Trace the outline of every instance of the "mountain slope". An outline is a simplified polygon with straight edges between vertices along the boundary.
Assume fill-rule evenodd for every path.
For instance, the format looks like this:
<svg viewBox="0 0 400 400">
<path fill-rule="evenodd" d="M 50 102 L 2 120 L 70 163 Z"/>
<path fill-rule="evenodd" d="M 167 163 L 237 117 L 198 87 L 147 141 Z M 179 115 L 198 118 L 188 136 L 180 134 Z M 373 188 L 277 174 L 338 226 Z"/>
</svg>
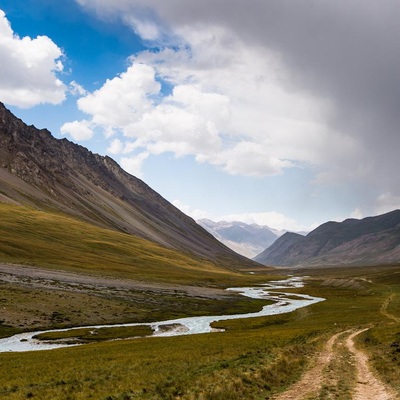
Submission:
<svg viewBox="0 0 400 400">
<path fill-rule="evenodd" d="M 282 259 L 285 259 L 286 262 L 289 262 L 287 254 L 289 249 L 296 243 L 300 243 L 306 238 L 302 235 L 290 232 L 287 232 L 279 238 L 269 247 L 254 258 L 254 260 L 263 263 L 267 258 L 271 263 L 271 265 L 281 265 Z"/>
<path fill-rule="evenodd" d="M 7 263 L 32 266 L 94 275 L 98 275 L 132 279 L 144 281 L 197 283 L 212 280 L 216 282 L 230 282 L 237 274 L 211 262 L 185 254 L 179 251 L 162 246 L 136 236 L 98 227 L 90 223 L 58 213 L 45 212 L 22 206 L 11 204 L 0 203 L 0 264 Z"/>
<path fill-rule="evenodd" d="M 122 170 L 117 163 L 110 158 L 94 154 L 85 148 L 64 139 L 56 139 L 45 129 L 39 130 L 32 126 L 28 126 L 18 119 L 0 103 L 0 200 L 30 206 L 41 210 L 58 211 L 77 217 L 102 227 L 136 235 L 162 245 L 230 266 L 255 265 L 245 258 L 238 255 L 220 243 L 211 235 L 140 180 Z"/>
<path fill-rule="evenodd" d="M 248 224 L 239 221 L 227 222 L 225 221 L 215 222 L 208 219 L 202 219 L 197 221 L 198 223 L 220 241 L 238 253 L 250 258 L 254 257 L 271 244 L 280 236 L 267 226 L 262 226 L 255 224 Z"/>
<path fill-rule="evenodd" d="M 266 250 L 253 259 L 259 262 L 267 264 L 284 266 L 291 265 L 315 265 L 319 264 L 330 265 L 346 264 L 363 265 L 369 265 L 400 262 L 400 209 L 378 216 L 365 218 L 361 220 L 351 219 L 346 220 L 341 223 L 333 222 L 328 222 L 320 226 L 311 232 L 305 237 L 293 234 L 285 234 Z"/>
</svg>

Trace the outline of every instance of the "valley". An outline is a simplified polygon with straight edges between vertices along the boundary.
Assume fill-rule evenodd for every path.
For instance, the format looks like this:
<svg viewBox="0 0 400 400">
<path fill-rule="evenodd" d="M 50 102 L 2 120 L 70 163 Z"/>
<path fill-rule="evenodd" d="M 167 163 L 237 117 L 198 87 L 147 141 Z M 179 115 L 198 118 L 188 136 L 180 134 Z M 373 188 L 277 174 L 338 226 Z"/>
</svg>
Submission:
<svg viewBox="0 0 400 400">
<path fill-rule="evenodd" d="M 61 330 L 50 330 L 35 332 L 28 332 L 4 339 L 0 339 L 0 352 L 4 352 L 44 350 L 64 347 L 68 347 L 73 344 L 82 344 L 93 341 L 107 340 L 107 336 L 99 335 L 102 331 L 115 332 L 113 338 L 121 338 L 125 337 L 132 338 L 136 336 L 176 336 L 194 334 L 201 334 L 213 332 L 212 324 L 216 322 L 237 319 L 243 319 L 274 315 L 284 314 L 309 305 L 326 300 L 324 299 L 301 294 L 286 293 L 281 291 L 286 289 L 303 287 L 303 281 L 298 278 L 290 278 L 285 280 L 275 281 L 255 287 L 230 288 L 226 291 L 237 293 L 252 299 L 261 299 L 264 303 L 261 310 L 256 312 L 224 315 L 221 313 L 215 316 L 200 316 L 180 318 L 172 320 L 130 323 L 115 325 L 100 325 L 68 328 Z M 127 336 L 119 336 L 120 331 L 128 330 L 133 327 L 133 333 Z M 139 329 L 143 329 L 143 333 L 136 332 L 135 328 Z M 84 338 L 79 337 L 84 330 Z"/>
<path fill-rule="evenodd" d="M 48 328 L 63 328 L 73 326 L 111 323 L 142 322 L 151 322 L 157 319 L 184 317 L 190 315 L 206 315 L 214 313 L 256 312 L 267 302 L 264 300 L 254 301 L 216 287 L 149 281 L 139 281 L 127 278 L 123 279 L 110 276 L 99 276 L 11 264 L 0 264 L 0 299 L 2 305 L 0 331 L 0 336 L 8 335 L 11 330 L 16 332 L 21 331 Z"/>
<path fill-rule="evenodd" d="M 60 214 L 46 213 L 25 207 L 3 204 L 0 208 L 2 215 L 3 239 L 0 243 L 3 261 L 0 266 L 1 336 L 7 337 L 20 332 L 44 329 L 56 329 L 81 326 L 152 322 L 194 316 L 251 313 L 259 311 L 267 300 L 251 299 L 223 290 L 229 287 L 255 285 L 293 275 L 305 279 L 305 287 L 282 290 L 294 294 L 306 294 L 327 300 L 284 314 L 214 322 L 211 327 L 225 331 L 200 335 L 127 339 L 92 343 L 73 348 L 21 353 L 4 353 L 0 355 L 0 367 L 7 372 L 0 377 L 0 399 L 20 399 L 30 397 L 60 399 L 159 399 L 223 399 L 271 399 L 290 389 L 316 361 L 329 338 L 342 332 L 369 329 L 354 337 L 355 345 L 367 353 L 372 372 L 395 392 L 399 394 L 400 382 L 398 376 L 399 361 L 397 355 L 400 327 L 400 266 L 314 268 L 236 270 L 174 252 L 133 236 L 104 229 Z M 356 380 L 350 370 L 333 385 L 322 383 L 311 398 L 347 399 L 355 389 Z M 100 332 L 106 340 L 148 334 L 144 331 Z"/>
<path fill-rule="evenodd" d="M 45 332 L 43 339 L 76 341 L 85 345 L 47 350 L 19 352 L 8 351 L 0 353 L 0 397 L 9 400 L 32 398 L 57 400 L 74 399 L 118 400 L 144 399 L 226 400 L 292 398 L 308 385 L 308 376 L 321 376 L 312 392 L 304 392 L 305 399 L 357 399 L 359 388 L 358 371 L 364 364 L 378 384 L 391 399 L 400 398 L 400 267 L 397 260 L 397 212 L 378 218 L 367 221 L 371 227 L 362 241 L 349 227 L 359 226 L 356 220 L 346 221 L 344 234 L 335 235 L 337 224 L 326 223 L 302 239 L 286 233 L 275 242 L 279 256 L 286 251 L 296 262 L 284 262 L 284 268 L 277 268 L 278 263 L 260 264 L 232 251 L 140 180 L 122 170 L 111 158 L 99 156 L 65 139 L 57 140 L 47 131 L 28 126 L 0 105 L 0 286 L 0 340 L 28 332 L 65 330 L 61 332 Z M 356 267 L 339 262 L 330 264 L 317 257 L 309 264 L 299 265 L 297 255 L 303 253 L 297 242 L 311 243 L 306 253 L 313 254 L 313 249 L 340 246 L 344 252 L 353 240 L 365 256 L 372 249 L 365 244 L 379 242 L 382 253 L 393 255 L 393 260 L 376 257 L 374 265 L 360 264 Z M 304 281 L 305 286 L 285 286 L 272 296 L 245 297 L 230 288 L 254 287 L 290 278 L 293 282 Z M 192 322 L 206 321 L 206 334 L 181 335 L 190 316 Z M 282 307 L 286 313 L 260 314 L 264 306 L 271 309 Z M 244 225 L 223 231 L 229 235 L 243 234 Z M 384 228 L 381 242 L 377 240 L 375 222 Z M 162 335 L 148 338 L 154 328 L 161 329 Z M 307 306 L 289 308 L 299 301 L 307 302 Z M 21 344 L 29 337 L 20 336 Z M 108 325 L 122 325 L 113 330 Z M 78 334 L 70 330 L 79 326 Z"/>
<path fill-rule="evenodd" d="M 376 267 L 312 269 L 301 271 L 278 271 L 281 277 L 289 273 L 305 277 L 305 287 L 282 290 L 294 294 L 306 293 L 326 300 L 286 314 L 214 322 L 212 326 L 225 332 L 173 337 L 139 338 L 88 344 L 84 346 L 46 351 L 19 353 L 4 353 L 0 355 L 0 367 L 7 372 L 0 377 L 0 398 L 21 399 L 32 395 L 40 398 L 159 399 L 203 399 L 226 398 L 236 399 L 301 398 L 289 397 L 291 388 L 314 364 L 324 353 L 326 344 L 331 337 L 345 340 L 345 332 L 361 332 L 352 338 L 356 347 L 368 355 L 368 364 L 374 375 L 389 387 L 390 399 L 398 399 L 400 391 L 398 348 L 400 327 L 400 269 L 397 265 Z M 58 317 L 76 315 L 73 320 L 44 320 L 38 325 L 34 324 L 29 327 L 66 327 L 78 324 L 89 325 L 91 321 L 109 321 L 134 320 L 135 307 L 142 308 L 140 318 L 154 321 L 157 316 L 191 315 L 210 315 L 217 310 L 229 313 L 254 312 L 261 307 L 260 301 L 235 296 L 216 287 L 172 284 L 90 276 L 81 273 L 49 270 L 37 267 L 2 265 L 0 285 L 4 307 L 21 307 L 19 316 L 35 314 L 42 304 L 55 306 L 61 311 Z M 355 367 L 347 368 L 343 375 L 343 366 L 354 357 L 337 341 L 332 339 L 334 354 L 330 359 L 332 364 L 323 364 L 320 371 L 331 371 L 311 395 L 308 391 L 304 398 L 323 399 L 350 399 L 356 390 Z M 271 275 L 265 273 L 249 279 L 273 279 Z M 11 336 L 10 325 L 1 327 L 4 336 Z M 237 277 L 237 285 L 243 280 L 249 282 L 247 276 Z M 47 315 L 54 315 L 50 308 Z"/>
</svg>

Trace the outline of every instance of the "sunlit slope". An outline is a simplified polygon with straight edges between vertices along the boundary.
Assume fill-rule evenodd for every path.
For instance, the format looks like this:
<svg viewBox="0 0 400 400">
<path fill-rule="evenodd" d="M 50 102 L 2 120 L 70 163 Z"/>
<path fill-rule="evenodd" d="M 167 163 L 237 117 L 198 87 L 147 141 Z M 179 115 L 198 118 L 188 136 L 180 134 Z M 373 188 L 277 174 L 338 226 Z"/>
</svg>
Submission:
<svg viewBox="0 0 400 400">
<path fill-rule="evenodd" d="M 236 253 L 222 244 L 193 220 L 182 212 L 144 182 L 126 172 L 111 157 L 94 154 L 87 149 L 65 139 L 55 139 L 47 129 L 38 130 L 33 126 L 28 126 L 16 117 L 0 103 L 0 200 L 41 210 L 65 214 L 104 228 L 141 237 L 162 246 L 205 259 L 212 263 L 223 263 L 227 266 L 258 268 L 256 263 Z M 174 176 L 164 175 L 165 181 L 174 180 Z"/>
<path fill-rule="evenodd" d="M 40 211 L 16 205 L 0 203 L 0 262 L 33 265 L 50 268 L 120 277 L 125 277 L 133 279 L 178 282 L 230 281 L 240 274 L 200 258 L 194 258 L 175 250 L 166 248 L 141 238 L 135 236 L 101 228 L 64 215 Z"/>
</svg>

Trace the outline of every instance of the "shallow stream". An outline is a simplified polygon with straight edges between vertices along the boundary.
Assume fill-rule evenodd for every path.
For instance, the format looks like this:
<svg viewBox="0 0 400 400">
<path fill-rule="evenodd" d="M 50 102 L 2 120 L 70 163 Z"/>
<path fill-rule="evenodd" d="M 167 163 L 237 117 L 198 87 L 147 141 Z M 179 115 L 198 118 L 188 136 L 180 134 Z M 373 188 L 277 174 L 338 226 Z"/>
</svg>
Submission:
<svg viewBox="0 0 400 400">
<path fill-rule="evenodd" d="M 96 329 L 108 327 L 139 326 L 150 326 L 154 332 L 152 336 L 175 336 L 193 334 L 208 333 L 214 331 L 211 326 L 212 322 L 227 320 L 249 318 L 287 313 L 306 306 L 325 300 L 325 299 L 308 295 L 279 292 L 275 290 L 282 290 L 292 288 L 299 288 L 304 286 L 301 278 L 296 277 L 292 277 L 285 280 L 279 281 L 273 281 L 258 287 L 251 287 L 229 288 L 228 291 L 234 291 L 244 296 L 256 299 L 263 299 L 273 301 L 275 303 L 264 306 L 261 311 L 253 313 L 212 316 L 188 317 L 158 322 L 146 323 L 137 323 L 109 325 L 98 325 L 61 329 L 21 333 L 4 339 L 0 339 L 0 352 L 17 352 L 41 350 L 45 350 L 72 346 L 74 345 L 63 343 L 49 343 L 32 338 L 36 335 L 47 332 L 55 332 L 68 331 L 72 329 L 92 328 Z"/>
</svg>

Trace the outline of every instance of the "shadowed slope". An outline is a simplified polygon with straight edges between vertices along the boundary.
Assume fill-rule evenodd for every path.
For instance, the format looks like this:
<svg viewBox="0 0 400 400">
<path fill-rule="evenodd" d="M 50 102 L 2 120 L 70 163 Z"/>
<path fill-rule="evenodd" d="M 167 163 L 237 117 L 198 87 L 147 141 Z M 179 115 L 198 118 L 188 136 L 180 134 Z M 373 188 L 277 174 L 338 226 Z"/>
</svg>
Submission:
<svg viewBox="0 0 400 400">
<path fill-rule="evenodd" d="M 341 223 L 333 222 L 328 222 L 320 226 L 304 237 L 292 233 L 284 235 L 262 253 L 255 257 L 255 261 L 271 265 L 334 265 L 343 264 L 366 265 L 398 263 L 400 259 L 400 209 L 385 214 L 360 220 L 348 219 Z"/>
</svg>

